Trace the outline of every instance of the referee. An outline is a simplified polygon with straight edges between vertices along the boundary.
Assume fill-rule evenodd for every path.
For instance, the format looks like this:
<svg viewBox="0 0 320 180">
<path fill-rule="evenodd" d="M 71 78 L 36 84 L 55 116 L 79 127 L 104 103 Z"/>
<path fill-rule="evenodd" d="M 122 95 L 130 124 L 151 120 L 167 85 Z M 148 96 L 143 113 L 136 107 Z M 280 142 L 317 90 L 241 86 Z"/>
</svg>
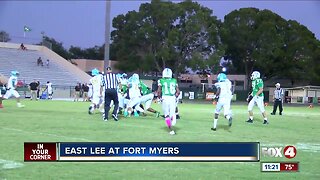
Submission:
<svg viewBox="0 0 320 180">
<path fill-rule="evenodd" d="M 280 89 L 280 83 L 278 83 L 274 86 L 276 86 L 276 89 L 274 91 L 274 98 L 273 96 L 274 101 L 273 112 L 272 111 L 271 115 L 275 115 L 277 110 L 278 105 L 279 107 L 279 115 L 282 115 L 283 108 L 282 105 L 284 95 L 284 91 L 281 87 Z"/>
<path fill-rule="evenodd" d="M 117 92 L 117 89 L 119 82 L 120 81 L 112 71 L 111 67 L 108 67 L 106 68 L 107 72 L 104 76 L 105 97 L 105 101 L 104 108 L 105 111 L 103 115 L 103 119 L 104 121 L 108 121 L 108 115 L 109 113 L 111 100 L 113 100 L 114 104 L 114 109 L 112 115 L 113 119 L 116 121 L 118 121 L 118 115 L 117 117 L 118 112 L 119 104 Z"/>
</svg>

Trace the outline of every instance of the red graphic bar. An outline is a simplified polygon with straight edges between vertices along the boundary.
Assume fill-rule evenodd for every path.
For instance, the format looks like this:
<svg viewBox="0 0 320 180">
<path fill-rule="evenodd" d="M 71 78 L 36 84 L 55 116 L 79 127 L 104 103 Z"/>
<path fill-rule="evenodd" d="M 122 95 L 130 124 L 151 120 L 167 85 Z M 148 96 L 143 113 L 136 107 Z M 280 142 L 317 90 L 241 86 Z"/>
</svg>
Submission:
<svg viewBox="0 0 320 180">
<path fill-rule="evenodd" d="M 297 172 L 299 169 L 299 163 L 297 162 L 283 162 L 281 163 L 280 164 L 280 171 L 283 172 L 288 172 L 292 171 L 293 172 Z"/>
<path fill-rule="evenodd" d="M 41 143 L 35 142 L 37 143 L 24 143 L 24 161 L 56 161 L 57 159 L 57 152 L 56 143 Z"/>
</svg>

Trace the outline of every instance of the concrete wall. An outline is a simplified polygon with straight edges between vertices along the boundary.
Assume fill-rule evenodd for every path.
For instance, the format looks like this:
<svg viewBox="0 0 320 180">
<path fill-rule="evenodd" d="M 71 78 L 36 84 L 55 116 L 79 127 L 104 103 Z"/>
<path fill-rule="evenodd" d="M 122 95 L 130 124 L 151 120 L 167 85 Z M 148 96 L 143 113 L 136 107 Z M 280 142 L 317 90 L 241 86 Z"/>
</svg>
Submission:
<svg viewBox="0 0 320 180">
<path fill-rule="evenodd" d="M 83 59 L 70 59 L 77 64 L 77 67 L 86 72 L 90 72 L 92 69 L 96 68 L 101 72 L 105 71 L 104 70 L 104 62 L 103 60 L 99 60 Z M 109 62 L 108 67 L 109 65 L 112 69 L 114 73 L 120 72 L 119 70 L 115 68 L 117 61 L 109 60 Z"/>
</svg>

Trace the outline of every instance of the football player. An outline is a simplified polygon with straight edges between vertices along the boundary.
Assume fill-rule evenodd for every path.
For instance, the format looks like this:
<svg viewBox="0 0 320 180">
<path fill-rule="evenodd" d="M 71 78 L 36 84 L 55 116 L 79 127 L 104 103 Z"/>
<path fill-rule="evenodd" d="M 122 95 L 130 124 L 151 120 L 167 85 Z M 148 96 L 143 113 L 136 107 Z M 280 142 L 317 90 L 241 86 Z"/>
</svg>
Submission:
<svg viewBox="0 0 320 180">
<path fill-rule="evenodd" d="M 227 78 L 226 74 L 222 73 L 219 73 L 217 77 L 217 80 L 218 82 L 214 84 L 216 86 L 217 90 L 216 95 L 215 93 L 215 98 L 217 101 L 216 109 L 215 110 L 213 126 L 211 129 L 211 130 L 216 131 L 217 123 L 219 114 L 222 108 L 224 109 L 224 116 L 228 121 L 229 127 L 231 127 L 232 123 L 231 105 L 232 93 L 231 89 L 232 87 L 231 81 L 228 79 Z"/>
<path fill-rule="evenodd" d="M 140 116 L 139 115 L 137 111 L 137 110 L 141 112 L 143 110 L 140 106 L 140 97 L 141 99 L 140 86 L 139 75 L 137 74 L 133 74 L 129 79 L 128 81 L 129 95 L 130 100 L 129 101 L 127 105 L 127 107 L 125 111 L 124 112 L 124 116 L 131 116 L 131 113 L 134 112 L 134 116 L 136 117 Z M 135 109 L 132 108 L 135 107 Z"/>
<path fill-rule="evenodd" d="M 25 106 L 20 103 L 20 96 L 18 92 L 16 90 L 17 85 L 18 81 L 18 76 L 20 75 L 18 71 L 11 71 L 11 75 L 8 81 L 7 88 L 7 90 L 4 96 L 3 95 L 3 99 L 8 99 L 12 96 L 14 96 L 16 98 L 17 102 L 17 107 L 23 107 Z"/>
<path fill-rule="evenodd" d="M 267 124 L 270 122 L 268 122 L 264 106 L 264 98 L 263 89 L 264 85 L 263 81 L 260 77 L 260 73 L 258 71 L 254 71 L 251 75 L 252 85 L 252 94 L 251 92 L 252 98 L 248 104 L 249 120 L 245 121 L 248 123 L 253 123 L 253 114 L 252 110 L 254 105 L 256 104 L 260 110 L 262 114 L 264 119 L 263 124 Z"/>
<path fill-rule="evenodd" d="M 90 80 L 90 84 L 92 84 L 92 98 L 91 103 L 93 103 L 89 106 L 89 110 L 88 112 L 89 114 L 93 114 L 94 110 L 99 108 L 103 101 L 102 96 L 103 98 L 102 92 L 103 94 L 103 85 L 102 76 L 99 71 L 99 70 L 95 68 L 95 69 L 92 70 L 91 73 L 93 77 Z"/>
<path fill-rule="evenodd" d="M 141 102 L 139 103 L 145 103 L 145 109 L 150 112 L 155 113 L 156 117 L 159 117 L 160 116 L 160 112 L 157 111 L 152 108 L 151 109 L 152 100 L 153 100 L 155 95 L 148 86 L 141 81 L 140 82 L 140 86 L 142 97 L 140 99 Z M 141 112 L 144 113 L 144 111 Z"/>
<path fill-rule="evenodd" d="M 176 98 L 180 95 L 180 91 L 178 87 L 177 80 L 174 78 L 172 78 L 172 70 L 168 68 L 165 68 L 162 73 L 162 77 L 158 82 L 158 97 L 163 100 L 162 101 L 162 107 L 165 118 L 165 120 L 166 124 L 170 131 L 169 134 L 173 135 L 176 133 L 175 132 L 172 127 L 176 125 L 176 117 L 175 113 L 176 103 Z"/>
</svg>

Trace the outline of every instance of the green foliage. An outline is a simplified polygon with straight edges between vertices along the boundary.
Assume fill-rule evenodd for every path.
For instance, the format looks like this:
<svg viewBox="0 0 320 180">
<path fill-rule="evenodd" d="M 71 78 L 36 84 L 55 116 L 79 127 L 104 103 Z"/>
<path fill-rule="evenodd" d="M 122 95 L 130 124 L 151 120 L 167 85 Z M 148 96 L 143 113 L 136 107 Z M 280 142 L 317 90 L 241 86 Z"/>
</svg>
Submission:
<svg viewBox="0 0 320 180">
<path fill-rule="evenodd" d="M 52 50 L 58 54 L 65 59 L 70 59 L 70 55 L 68 51 L 63 47 L 63 43 L 61 42 L 56 41 L 54 38 L 49 38 L 51 37 L 44 36 L 44 41 L 47 41 L 51 43 L 52 45 Z"/>
<path fill-rule="evenodd" d="M 0 42 L 7 42 L 11 40 L 10 36 L 7 32 L 3 31 L 0 31 Z"/>
<path fill-rule="evenodd" d="M 225 16 L 222 32 L 222 40 L 226 47 L 226 54 L 233 60 L 233 64 L 237 73 L 246 72 L 247 76 L 254 70 L 260 70 L 266 78 L 276 77 L 285 78 L 289 78 L 293 83 L 297 80 L 306 80 L 309 82 L 314 78 L 318 77 L 316 69 L 319 67 L 312 68 L 312 66 L 319 66 L 319 63 L 315 63 L 317 55 L 315 55 L 317 48 L 317 41 L 313 33 L 311 32 L 304 26 L 295 21 L 291 20 L 287 21 L 278 15 L 268 10 L 259 10 L 255 8 L 241 8 L 243 9 L 233 11 Z"/>
<path fill-rule="evenodd" d="M 150 3 L 145 3 L 140 6 L 139 12 L 132 11 L 124 15 L 120 15 L 113 20 L 113 26 L 115 29 L 111 34 L 114 46 L 118 51 L 115 56 L 119 61 L 119 67 L 124 68 L 129 64 L 135 64 L 135 67 L 130 69 L 144 72 L 153 71 L 161 71 L 165 67 L 170 67 L 177 73 L 184 71 L 186 67 L 190 65 L 194 69 L 204 69 L 209 68 L 212 61 L 208 60 L 212 56 L 216 54 L 217 50 L 221 43 L 219 40 L 218 30 L 221 23 L 216 17 L 211 15 L 212 11 L 208 8 L 202 7 L 197 3 L 190 1 L 185 1 L 180 3 L 164 2 L 158 0 L 154 0 Z M 201 66 L 193 66 L 195 59 L 200 59 L 203 61 Z M 127 61 L 134 61 L 133 63 Z"/>
</svg>

